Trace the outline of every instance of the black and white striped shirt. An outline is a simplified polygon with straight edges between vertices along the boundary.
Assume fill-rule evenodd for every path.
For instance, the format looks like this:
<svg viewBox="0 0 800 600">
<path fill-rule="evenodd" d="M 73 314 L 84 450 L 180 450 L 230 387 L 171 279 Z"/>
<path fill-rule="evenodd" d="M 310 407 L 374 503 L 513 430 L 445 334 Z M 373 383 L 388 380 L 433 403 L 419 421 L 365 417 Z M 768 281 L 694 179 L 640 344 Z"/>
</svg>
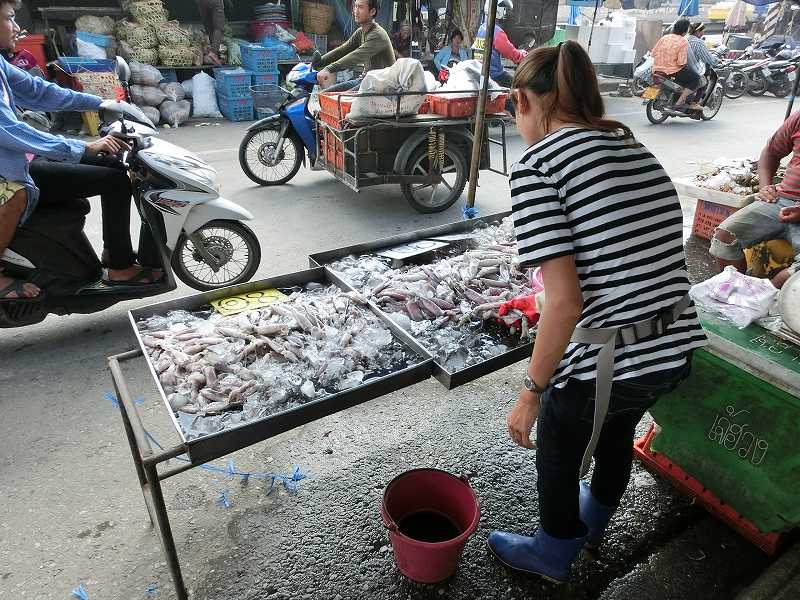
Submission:
<svg viewBox="0 0 800 600">
<path fill-rule="evenodd" d="M 642 144 L 610 133 L 575 127 L 559 129 L 526 150 L 512 169 L 510 182 L 514 221 L 521 267 L 532 267 L 561 256 L 574 255 L 582 292 L 584 307 L 578 326 L 591 328 L 623 326 L 649 317 L 681 300 L 689 288 L 682 238 L 682 212 L 674 185 L 658 161 Z M 615 348 L 615 380 L 674 368 L 684 364 L 686 352 L 707 342 L 692 304 L 662 337 Z M 596 360 L 600 346 L 570 344 L 550 383 L 562 388 L 570 377 L 590 381 L 596 377 Z"/>
</svg>

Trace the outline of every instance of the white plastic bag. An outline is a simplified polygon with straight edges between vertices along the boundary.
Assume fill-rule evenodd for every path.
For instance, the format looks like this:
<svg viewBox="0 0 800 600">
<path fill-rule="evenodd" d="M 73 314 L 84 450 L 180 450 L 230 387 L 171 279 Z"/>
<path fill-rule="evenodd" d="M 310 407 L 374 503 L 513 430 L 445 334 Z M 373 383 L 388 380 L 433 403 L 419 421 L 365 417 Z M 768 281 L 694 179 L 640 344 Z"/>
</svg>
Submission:
<svg viewBox="0 0 800 600">
<path fill-rule="evenodd" d="M 460 61 L 450 69 L 448 81 L 436 91 L 459 92 L 466 92 L 462 94 L 454 93 L 447 94 L 447 98 L 454 98 L 475 96 L 480 88 L 482 73 L 482 65 L 480 61 L 474 60 Z M 494 90 L 502 88 L 495 81 L 490 79 L 489 81 L 488 90 Z M 493 94 L 489 97 L 493 99 L 497 94 Z"/>
<path fill-rule="evenodd" d="M 222 114 L 220 113 L 216 97 L 215 85 L 215 81 L 210 75 L 201 72 L 194 76 L 192 80 L 193 116 L 197 117 L 222 118 Z"/>
<path fill-rule="evenodd" d="M 180 84 L 184 90 L 185 94 L 185 98 L 192 98 L 193 87 L 192 84 L 192 80 L 188 79 L 180 83 Z"/>
<path fill-rule="evenodd" d="M 349 118 L 380 117 L 390 117 L 395 115 L 398 109 L 397 98 L 394 94 L 405 92 L 427 92 L 423 66 L 418 60 L 409 58 L 401 58 L 391 67 L 371 71 L 366 74 L 359 88 L 359 93 L 387 94 L 387 96 L 355 97 L 349 114 Z M 399 109 L 400 116 L 416 114 L 424 101 L 424 93 L 401 97 Z"/>
<path fill-rule="evenodd" d="M 689 293 L 693 300 L 706 311 L 714 313 L 733 322 L 739 328 L 745 328 L 754 321 L 767 315 L 776 298 L 778 291 L 769 280 L 748 276 L 739 272 L 732 266 L 727 266 L 721 273 L 705 281 L 691 287 Z"/>
<path fill-rule="evenodd" d="M 92 43 L 86 42 L 76 37 L 77 52 L 80 57 L 99 59 L 107 59 L 106 49 Z"/>
<path fill-rule="evenodd" d="M 161 120 L 161 114 L 159 108 L 143 105 L 139 107 L 144 113 L 152 122 L 157 127 Z"/>
</svg>

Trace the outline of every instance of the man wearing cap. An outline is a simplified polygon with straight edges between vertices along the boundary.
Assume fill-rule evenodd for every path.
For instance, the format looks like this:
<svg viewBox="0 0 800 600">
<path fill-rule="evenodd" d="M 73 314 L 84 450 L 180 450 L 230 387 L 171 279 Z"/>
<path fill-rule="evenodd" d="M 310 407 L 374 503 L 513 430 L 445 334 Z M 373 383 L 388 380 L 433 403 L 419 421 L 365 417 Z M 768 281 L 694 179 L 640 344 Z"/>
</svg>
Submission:
<svg viewBox="0 0 800 600">
<path fill-rule="evenodd" d="M 716 66 L 716 59 L 709 51 L 702 39 L 705 27 L 704 23 L 700 22 L 695 22 L 690 25 L 688 36 L 689 47 L 688 66 L 701 78 L 701 84 L 693 100 L 698 101 L 704 96 L 708 82 L 705 76 L 707 66 L 713 68 Z"/>
</svg>

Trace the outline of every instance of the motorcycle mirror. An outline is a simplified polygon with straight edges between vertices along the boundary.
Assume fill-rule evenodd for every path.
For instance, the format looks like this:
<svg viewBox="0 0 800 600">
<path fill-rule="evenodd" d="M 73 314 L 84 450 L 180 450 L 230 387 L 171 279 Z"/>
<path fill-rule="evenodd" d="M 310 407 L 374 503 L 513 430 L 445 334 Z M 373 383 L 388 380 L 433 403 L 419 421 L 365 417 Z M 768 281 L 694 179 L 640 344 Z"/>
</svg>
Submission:
<svg viewBox="0 0 800 600">
<path fill-rule="evenodd" d="M 129 84 L 131 76 L 131 71 L 129 66 L 125 60 L 121 56 L 116 56 L 116 65 L 115 69 L 118 79 L 124 84 Z"/>
<path fill-rule="evenodd" d="M 101 120 L 106 123 L 111 123 L 124 118 L 134 121 L 152 128 L 155 130 L 155 126 L 142 110 L 135 106 L 123 101 L 117 101 L 105 100 L 101 105 L 98 111 L 98 114 Z"/>
<path fill-rule="evenodd" d="M 317 68 L 320 62 L 322 57 L 319 51 L 315 50 L 312 56 L 311 65 L 312 69 L 317 70 L 319 70 Z"/>
</svg>

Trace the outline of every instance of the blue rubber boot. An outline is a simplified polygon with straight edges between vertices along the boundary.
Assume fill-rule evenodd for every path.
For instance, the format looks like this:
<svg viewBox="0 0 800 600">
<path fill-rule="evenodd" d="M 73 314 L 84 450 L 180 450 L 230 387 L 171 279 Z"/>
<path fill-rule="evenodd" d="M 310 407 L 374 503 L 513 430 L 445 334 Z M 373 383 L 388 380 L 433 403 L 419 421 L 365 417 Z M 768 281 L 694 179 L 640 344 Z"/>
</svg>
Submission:
<svg viewBox="0 0 800 600">
<path fill-rule="evenodd" d="M 487 543 L 490 550 L 503 565 L 515 570 L 538 575 L 559 584 L 563 583 L 568 579 L 570 567 L 586 542 L 586 536 L 573 539 L 561 539 L 551 537 L 540 527 L 532 537 L 518 535 L 499 531 L 495 531 L 490 534 Z"/>
<path fill-rule="evenodd" d="M 601 543 L 606 529 L 617 507 L 610 507 L 599 502 L 592 496 L 590 487 L 585 481 L 579 481 L 579 490 L 580 520 L 588 526 L 589 532 L 586 542 L 586 546 L 591 549 L 596 549 Z"/>
</svg>

